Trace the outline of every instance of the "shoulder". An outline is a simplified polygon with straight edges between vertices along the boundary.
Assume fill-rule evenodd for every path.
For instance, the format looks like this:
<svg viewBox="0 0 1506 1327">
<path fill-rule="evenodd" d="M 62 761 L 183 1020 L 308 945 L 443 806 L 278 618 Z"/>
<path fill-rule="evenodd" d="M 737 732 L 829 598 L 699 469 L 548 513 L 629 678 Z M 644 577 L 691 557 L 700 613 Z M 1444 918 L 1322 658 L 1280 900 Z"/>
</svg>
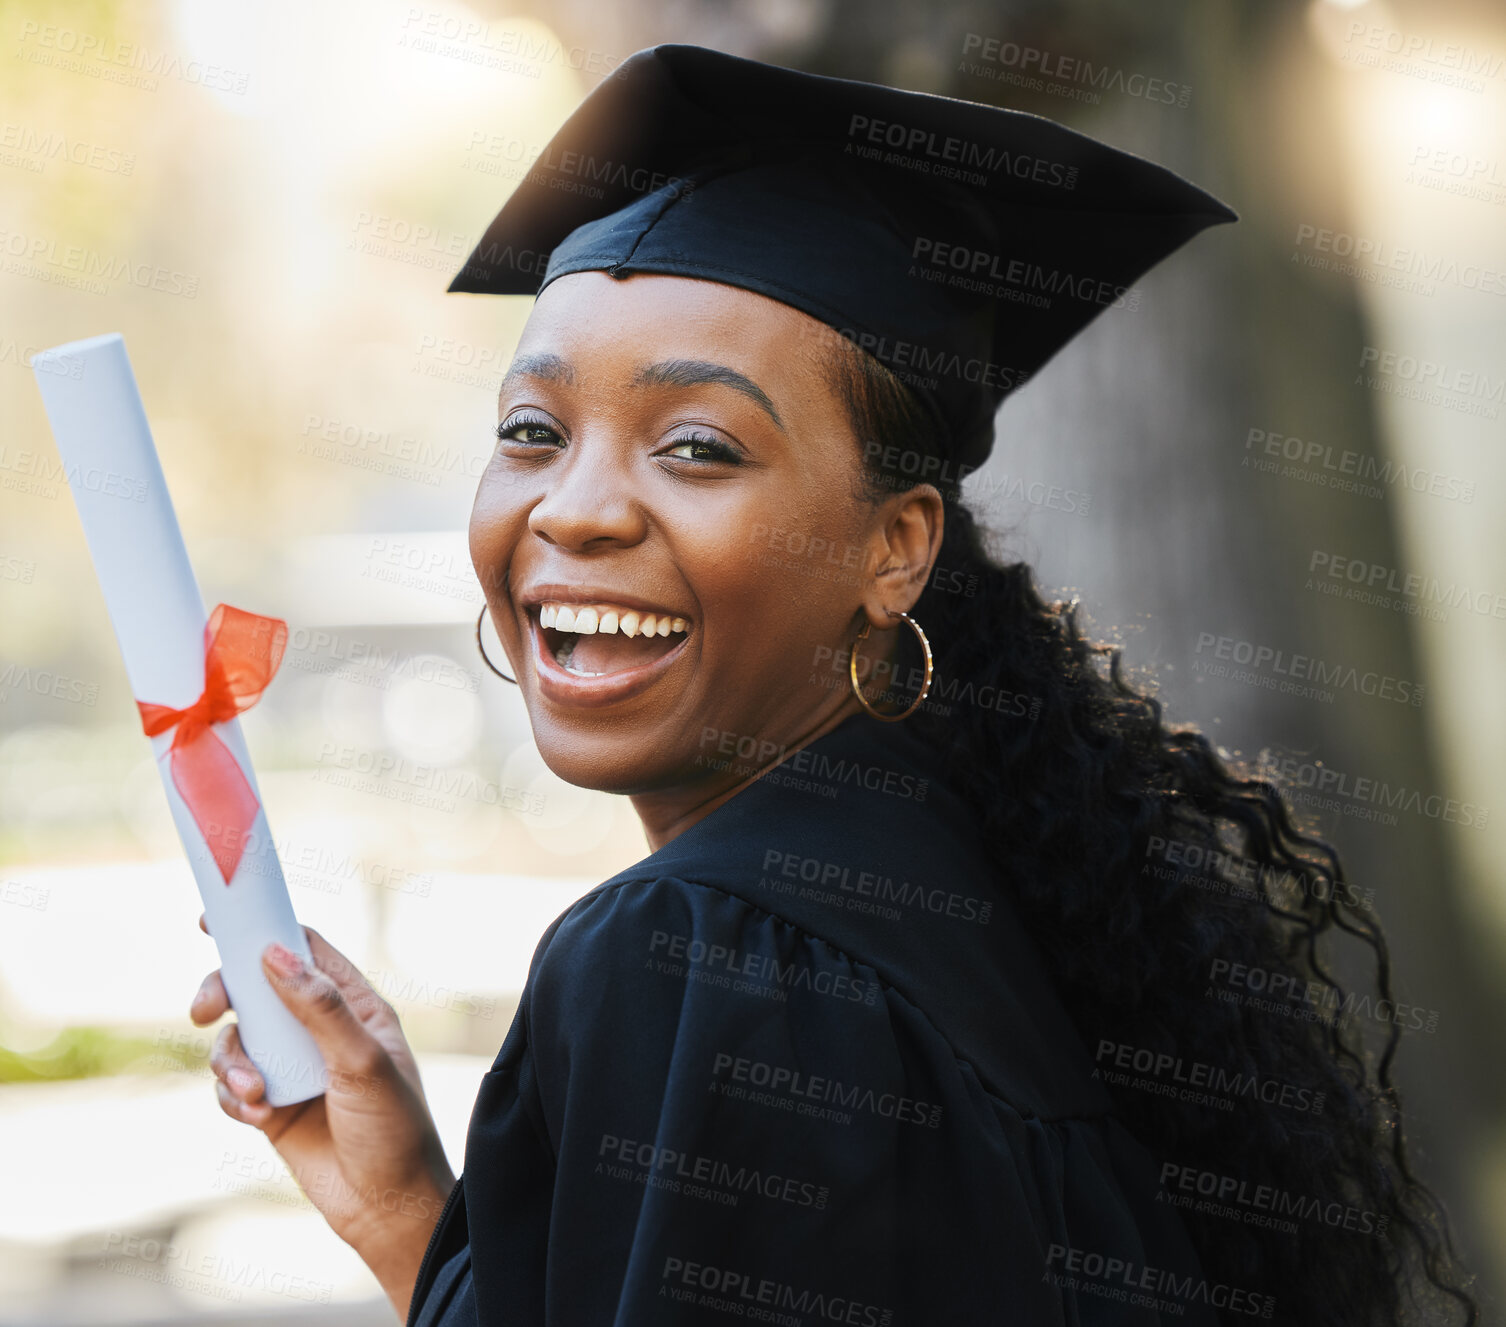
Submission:
<svg viewBox="0 0 1506 1327">
<path fill-rule="evenodd" d="M 666 1103 L 732 1090 L 732 1084 L 758 1082 L 790 1090 L 788 1107 L 854 1083 L 906 1099 L 896 1108 L 918 1116 L 929 1106 L 920 1084 L 954 1059 L 944 1040 L 873 968 L 830 942 L 715 886 L 661 876 L 617 883 L 587 894 L 558 919 L 538 952 L 524 997 L 527 1040 L 536 1068 L 540 1094 L 556 1140 L 573 1110 L 592 1097 L 615 1120 L 650 1128 Z M 924 1072 L 902 1046 L 920 1046 L 934 1070 Z"/>
<path fill-rule="evenodd" d="M 681 1011 L 692 995 L 696 1004 L 720 1007 L 731 1018 L 745 1011 L 750 1000 L 766 1016 L 769 1007 L 804 1008 L 808 996 L 819 995 L 870 1008 L 881 1002 L 879 973 L 827 939 L 719 885 L 667 875 L 616 879 L 586 894 L 556 919 L 537 951 L 525 995 L 535 1027 L 554 1019 L 580 1033 L 589 1019 L 611 1024 L 625 1018 L 641 1034 L 653 1032 L 641 1015 L 660 1007 Z"/>
</svg>

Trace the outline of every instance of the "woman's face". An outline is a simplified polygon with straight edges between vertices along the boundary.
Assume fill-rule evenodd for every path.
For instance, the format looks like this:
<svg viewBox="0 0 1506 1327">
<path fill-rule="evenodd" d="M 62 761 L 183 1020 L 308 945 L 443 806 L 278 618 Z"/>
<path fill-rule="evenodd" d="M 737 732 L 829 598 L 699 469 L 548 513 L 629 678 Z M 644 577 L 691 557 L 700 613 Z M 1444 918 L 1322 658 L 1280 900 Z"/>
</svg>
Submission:
<svg viewBox="0 0 1506 1327">
<path fill-rule="evenodd" d="M 940 502 L 900 495 L 875 506 L 858 497 L 859 450 L 844 405 L 822 373 L 819 352 L 837 333 L 786 305 L 735 287 L 675 277 L 584 272 L 556 279 L 535 302 L 499 396 L 499 442 L 478 488 L 469 528 L 470 552 L 547 765 L 571 784 L 623 793 L 737 783 L 715 768 L 740 741 L 797 747 L 818 725 L 853 706 L 846 670 L 847 650 L 865 619 L 892 626 L 885 609 L 909 609 L 922 588 L 940 531 Z M 561 629 L 570 616 L 596 632 Z M 880 652 L 892 636 L 869 637 Z"/>
</svg>

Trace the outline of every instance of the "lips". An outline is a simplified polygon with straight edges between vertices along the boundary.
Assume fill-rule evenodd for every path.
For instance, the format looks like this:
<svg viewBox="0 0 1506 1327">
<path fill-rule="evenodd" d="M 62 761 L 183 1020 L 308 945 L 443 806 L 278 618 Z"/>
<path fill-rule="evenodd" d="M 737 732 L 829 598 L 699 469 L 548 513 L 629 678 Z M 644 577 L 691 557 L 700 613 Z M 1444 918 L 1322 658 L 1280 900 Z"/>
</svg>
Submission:
<svg viewBox="0 0 1506 1327">
<path fill-rule="evenodd" d="M 689 617 L 663 607 L 614 596 L 562 592 L 554 587 L 528 596 L 523 602 L 541 691 L 549 699 L 562 704 L 591 706 L 619 702 L 647 688 L 672 666 L 683 651 L 695 625 Z"/>
</svg>

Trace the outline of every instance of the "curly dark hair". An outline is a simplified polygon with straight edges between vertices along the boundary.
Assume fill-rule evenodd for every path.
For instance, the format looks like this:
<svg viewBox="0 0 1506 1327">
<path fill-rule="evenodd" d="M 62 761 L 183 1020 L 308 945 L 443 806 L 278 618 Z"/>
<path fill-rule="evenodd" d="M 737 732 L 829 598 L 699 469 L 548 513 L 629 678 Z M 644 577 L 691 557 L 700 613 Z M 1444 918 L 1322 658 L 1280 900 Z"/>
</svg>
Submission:
<svg viewBox="0 0 1506 1327">
<path fill-rule="evenodd" d="M 938 567 L 913 610 L 931 639 L 938 681 L 954 679 L 1030 700 L 1004 713 L 974 704 L 924 706 L 907 720 L 945 751 L 999 861 L 1007 860 L 1024 918 L 1088 1047 L 1133 1047 L 1135 1054 L 1201 1065 L 1231 1092 L 1219 1105 L 1191 1102 L 1103 1075 L 1124 1124 L 1157 1158 L 1296 1199 L 1300 1234 L 1209 1215 L 1185 1222 L 1207 1278 L 1275 1297 L 1277 1321 L 1332 1327 L 1479 1319 L 1440 1201 L 1411 1171 L 1391 1068 L 1402 1028 L 1391 993 L 1386 939 L 1332 847 L 1291 811 L 1276 780 L 1217 749 L 1195 728 L 1164 725 L 1161 702 L 1125 678 L 1120 647 L 1091 642 L 1080 630 L 1076 604 L 1044 600 L 1028 564 L 994 560 L 984 531 L 950 482 Z M 828 380 L 845 403 L 862 452 L 859 500 L 875 502 L 916 483 L 916 456 L 941 455 L 938 426 L 915 393 L 865 350 L 841 338 L 819 354 Z M 1357 1000 L 1325 969 L 1336 929 L 1370 949 L 1380 1001 Z M 1237 963 L 1260 978 L 1273 1000 L 1210 998 L 1210 988 Z M 1289 1100 L 1267 1104 L 1263 1084 Z"/>
</svg>

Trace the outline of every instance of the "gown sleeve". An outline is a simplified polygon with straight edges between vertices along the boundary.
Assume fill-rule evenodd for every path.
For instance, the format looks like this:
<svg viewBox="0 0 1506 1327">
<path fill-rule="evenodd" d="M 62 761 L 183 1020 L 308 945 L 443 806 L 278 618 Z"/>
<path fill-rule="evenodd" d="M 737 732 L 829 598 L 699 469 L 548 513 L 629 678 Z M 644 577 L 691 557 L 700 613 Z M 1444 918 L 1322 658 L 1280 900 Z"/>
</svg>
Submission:
<svg viewBox="0 0 1506 1327">
<path fill-rule="evenodd" d="M 611 885 L 586 896 L 559 918 L 540 943 L 518 1013 L 473 1109 L 463 1178 L 471 1277 L 453 1318 L 498 1327 L 756 1322 L 897 1327 L 910 1324 L 1160 1322 L 1093 1295 L 1066 1294 L 1049 1273 L 1068 1233 L 1068 1209 L 1095 1227 L 1094 1237 L 1136 1246 L 1135 1217 L 1116 1194 L 1119 1137 L 1098 1121 L 1052 1123 L 1019 1116 L 990 1095 L 923 1013 L 865 964 L 753 904 L 708 885 L 666 878 Z"/>
</svg>

